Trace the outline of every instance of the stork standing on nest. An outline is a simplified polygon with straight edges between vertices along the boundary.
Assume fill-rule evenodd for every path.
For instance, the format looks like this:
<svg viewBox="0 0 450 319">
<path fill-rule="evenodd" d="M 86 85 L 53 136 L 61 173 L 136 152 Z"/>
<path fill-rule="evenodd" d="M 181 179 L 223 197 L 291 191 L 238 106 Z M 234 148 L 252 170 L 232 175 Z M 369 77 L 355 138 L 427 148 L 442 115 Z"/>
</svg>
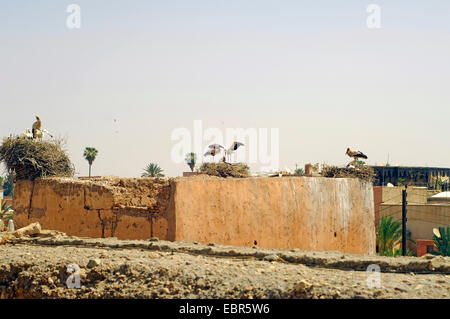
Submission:
<svg viewBox="0 0 450 319">
<path fill-rule="evenodd" d="M 24 139 L 31 139 L 29 140 L 33 139 L 33 136 L 31 132 L 29 131 L 31 130 L 27 128 L 24 133 L 21 133 L 19 137 L 19 138 Z"/>
<path fill-rule="evenodd" d="M 356 165 L 359 158 L 367 159 L 368 157 L 360 151 L 356 150 L 352 150 L 349 148 L 347 148 L 346 155 L 347 155 L 355 160 L 351 163 L 353 163 L 356 168 Z"/>
<path fill-rule="evenodd" d="M 36 116 L 36 122 L 33 123 L 32 128 L 32 134 L 34 139 L 38 138 L 37 134 L 38 135 L 39 134 L 38 131 L 40 131 L 42 124 L 41 120 L 40 120 L 39 116 Z"/>
<path fill-rule="evenodd" d="M 231 154 L 235 151 L 241 146 L 246 146 L 243 143 L 239 142 L 237 142 L 235 141 L 228 150 L 225 150 L 225 155 L 228 155 L 230 159 L 230 163 L 231 161 Z"/>
</svg>

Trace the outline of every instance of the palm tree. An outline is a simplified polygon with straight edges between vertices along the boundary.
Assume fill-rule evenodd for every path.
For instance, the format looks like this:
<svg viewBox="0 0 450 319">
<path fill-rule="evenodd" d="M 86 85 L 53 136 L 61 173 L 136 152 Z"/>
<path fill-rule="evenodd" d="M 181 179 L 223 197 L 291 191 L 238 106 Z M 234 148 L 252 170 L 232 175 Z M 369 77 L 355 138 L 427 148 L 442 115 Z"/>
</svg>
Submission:
<svg viewBox="0 0 450 319">
<path fill-rule="evenodd" d="M 3 186 L 4 192 L 3 196 L 11 196 L 11 198 L 14 194 L 14 177 L 13 172 L 10 172 L 6 177 L 4 180 Z"/>
<path fill-rule="evenodd" d="M 193 173 L 195 166 L 197 159 L 197 157 L 195 153 L 193 152 L 189 152 L 191 153 L 187 153 L 186 156 L 185 160 L 188 165 Z"/>
<path fill-rule="evenodd" d="M 393 217 L 382 216 L 380 220 L 378 225 L 378 229 L 376 235 L 376 239 L 379 250 L 379 254 L 383 256 L 396 256 L 401 254 L 401 250 L 395 248 L 402 240 L 402 226 L 401 222 L 397 221 L 393 221 Z M 416 243 L 410 236 L 408 233 L 406 240 L 413 243 Z"/>
<path fill-rule="evenodd" d="M 380 255 L 387 256 L 394 256 L 395 252 L 394 249 L 396 245 L 400 243 L 402 235 L 401 222 L 397 221 L 393 221 L 393 217 L 382 216 L 380 220 L 378 225 L 378 229 L 376 234 L 376 238 L 379 249 Z"/>
<path fill-rule="evenodd" d="M 164 177 L 164 174 L 162 174 L 163 171 L 159 165 L 154 163 L 149 163 L 151 164 L 148 164 L 141 176 L 142 177 Z"/>
<path fill-rule="evenodd" d="M 93 147 L 86 147 L 83 155 L 88 162 L 89 164 L 89 177 L 91 177 L 91 167 L 98 153 L 98 150 Z"/>
</svg>

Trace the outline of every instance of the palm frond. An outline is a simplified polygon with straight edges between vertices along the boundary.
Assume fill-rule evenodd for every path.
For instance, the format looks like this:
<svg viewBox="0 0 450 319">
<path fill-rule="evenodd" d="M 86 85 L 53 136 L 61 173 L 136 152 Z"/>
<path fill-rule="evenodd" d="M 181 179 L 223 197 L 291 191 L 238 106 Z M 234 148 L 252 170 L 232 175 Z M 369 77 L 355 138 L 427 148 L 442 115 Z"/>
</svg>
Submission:
<svg viewBox="0 0 450 319">
<path fill-rule="evenodd" d="M 147 165 L 142 174 L 141 177 L 164 177 L 164 174 L 162 174 L 163 171 L 159 165 L 154 163 L 151 163 Z"/>
</svg>

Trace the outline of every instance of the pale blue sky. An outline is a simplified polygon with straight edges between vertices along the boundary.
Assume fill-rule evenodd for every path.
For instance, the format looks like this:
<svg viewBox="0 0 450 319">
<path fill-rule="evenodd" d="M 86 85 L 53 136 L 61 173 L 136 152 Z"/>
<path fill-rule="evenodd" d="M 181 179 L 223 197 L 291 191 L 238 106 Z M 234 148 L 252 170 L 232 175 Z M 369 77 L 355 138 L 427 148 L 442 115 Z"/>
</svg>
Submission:
<svg viewBox="0 0 450 319">
<path fill-rule="evenodd" d="M 192 128 L 194 119 L 203 120 L 203 127 L 280 128 L 280 168 L 317 162 L 342 165 L 350 161 L 344 154 L 347 146 L 358 148 L 368 155 L 370 164 L 386 162 L 388 152 L 393 164 L 450 167 L 450 151 L 443 142 L 448 136 L 450 113 L 450 1 L 246 1 L 98 1 L 6 1 L 0 0 L 0 103 L 3 109 L 0 136 L 21 132 L 32 124 L 35 114 L 40 115 L 46 128 L 54 134 L 68 138 L 68 149 L 77 171 L 82 175 L 87 174 L 87 163 L 82 157 L 84 146 L 95 146 L 100 152 L 93 168 L 94 175 L 139 176 L 147 162 L 158 162 L 169 176 L 177 176 L 187 169 L 186 165 L 172 163 L 170 152 L 175 143 L 171 139 L 171 131 L 178 127 Z M 66 26 L 66 6 L 76 2 L 81 8 L 81 30 L 69 30 Z M 366 8 L 371 2 L 381 6 L 381 29 L 368 29 Z"/>
</svg>

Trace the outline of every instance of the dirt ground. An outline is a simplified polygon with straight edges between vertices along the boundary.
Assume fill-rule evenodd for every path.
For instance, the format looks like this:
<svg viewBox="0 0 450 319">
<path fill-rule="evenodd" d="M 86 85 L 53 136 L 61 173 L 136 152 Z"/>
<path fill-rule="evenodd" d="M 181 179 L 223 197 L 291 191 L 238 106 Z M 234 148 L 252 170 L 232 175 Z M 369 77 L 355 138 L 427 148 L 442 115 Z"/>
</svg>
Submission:
<svg viewBox="0 0 450 319">
<path fill-rule="evenodd" d="M 53 232 L 39 235 L 44 237 L 26 237 L 12 240 L 0 246 L 0 295 L 2 299 L 17 298 L 313 298 L 450 298 L 450 258 L 427 255 L 421 258 L 409 257 L 394 258 L 343 254 L 338 252 L 311 252 L 296 250 L 273 250 L 254 247 L 235 247 L 181 242 L 177 243 L 161 241 L 157 239 L 128 241 L 111 238 L 101 239 L 70 237 Z M 79 267 L 80 288 L 67 287 L 68 267 L 76 263 Z M 368 267 L 373 270 L 381 269 L 381 273 L 366 271 Z"/>
</svg>

